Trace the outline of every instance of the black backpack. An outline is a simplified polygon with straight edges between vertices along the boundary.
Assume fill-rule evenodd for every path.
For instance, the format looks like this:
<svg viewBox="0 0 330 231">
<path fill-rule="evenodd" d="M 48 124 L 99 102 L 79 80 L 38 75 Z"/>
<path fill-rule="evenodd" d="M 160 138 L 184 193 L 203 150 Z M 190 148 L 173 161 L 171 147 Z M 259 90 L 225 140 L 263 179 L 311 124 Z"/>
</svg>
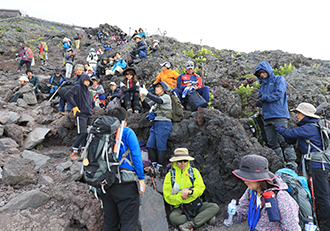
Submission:
<svg viewBox="0 0 330 231">
<path fill-rule="evenodd" d="M 263 146 L 266 146 L 267 144 L 267 139 L 266 134 L 264 128 L 264 120 L 262 114 L 257 113 L 257 114 L 252 115 L 250 118 L 250 129 L 253 134 L 253 136 L 257 138 L 259 143 Z"/>
<path fill-rule="evenodd" d="M 86 183 L 96 188 L 101 188 L 104 194 L 106 189 L 110 188 L 117 178 L 119 183 L 122 181 L 121 172 L 118 168 L 125 159 L 131 166 L 131 162 L 126 157 L 131 154 L 128 149 L 122 156 L 121 162 L 118 158 L 116 146 L 120 146 L 122 131 L 124 127 L 122 122 L 121 125 L 117 118 L 109 116 L 102 115 L 94 122 L 88 133 L 87 142 L 83 155 L 83 175 Z"/>
</svg>

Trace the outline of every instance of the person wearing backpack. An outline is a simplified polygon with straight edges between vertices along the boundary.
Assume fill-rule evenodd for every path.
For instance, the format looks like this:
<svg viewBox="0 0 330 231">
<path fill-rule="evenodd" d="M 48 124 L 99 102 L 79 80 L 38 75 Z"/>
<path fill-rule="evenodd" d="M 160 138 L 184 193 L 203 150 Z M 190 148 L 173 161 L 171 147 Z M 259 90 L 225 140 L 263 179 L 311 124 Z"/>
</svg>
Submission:
<svg viewBox="0 0 330 231">
<path fill-rule="evenodd" d="M 260 81 L 260 87 L 257 96 L 256 105 L 262 108 L 262 112 L 264 120 L 264 127 L 267 139 L 267 144 L 278 156 L 286 161 L 286 167 L 295 170 L 297 169 L 296 154 L 294 150 L 292 145 L 287 144 L 282 136 L 277 133 L 274 128 L 274 124 L 281 123 L 283 127 L 287 127 L 290 116 L 288 109 L 286 87 L 287 89 L 287 84 L 285 79 L 281 76 L 275 75 L 272 68 L 268 62 L 264 61 L 257 65 L 254 74 Z"/>
<path fill-rule="evenodd" d="M 72 78 L 71 77 L 73 66 L 73 64 L 75 56 L 73 53 L 73 49 L 71 48 L 70 47 L 65 55 L 65 64 L 66 70 L 65 77 L 68 79 Z"/>
<path fill-rule="evenodd" d="M 25 64 L 27 68 L 27 70 L 30 70 L 33 57 L 33 53 L 31 49 L 29 47 L 25 46 L 24 45 L 21 49 L 21 52 L 18 54 L 15 55 L 18 57 L 23 57 L 20 60 L 20 62 L 17 71 L 20 72 L 23 65 Z"/>
<path fill-rule="evenodd" d="M 154 85 L 160 82 L 166 82 L 170 88 L 171 87 L 172 89 L 176 88 L 177 84 L 177 80 L 179 75 L 176 71 L 169 69 L 171 68 L 171 64 L 167 61 L 161 64 L 162 70 L 156 78 L 156 81 L 153 83 Z"/>
<path fill-rule="evenodd" d="M 268 166 L 268 160 L 264 157 L 255 154 L 251 154 L 242 157 L 240 164 L 240 168 L 232 172 L 235 176 L 244 181 L 248 188 L 246 190 L 240 199 L 237 208 L 237 212 L 233 217 L 233 223 L 240 223 L 247 220 L 250 230 L 300 230 L 298 213 L 299 207 L 295 200 L 292 198 L 286 190 L 288 187 L 282 180 L 269 171 Z M 228 215 L 225 209 L 224 218 L 226 219 Z"/>
<path fill-rule="evenodd" d="M 131 154 L 125 158 L 130 158 L 131 166 L 126 160 L 118 167 L 121 169 L 126 169 L 137 172 L 135 173 L 139 181 L 139 188 L 136 183 L 137 182 L 119 183 L 117 178 L 110 188 L 106 189 L 106 193 L 101 192 L 101 196 L 103 204 L 104 220 L 104 231 L 110 231 L 119 230 L 118 226 L 120 225 L 120 231 L 126 231 L 137 230 L 138 226 L 140 200 L 140 196 L 145 191 L 145 187 L 142 157 L 138 140 L 136 135 L 133 130 L 127 127 L 127 113 L 123 107 L 117 107 L 110 110 L 105 115 L 115 117 L 120 121 L 125 121 L 125 125 L 122 137 L 122 145 L 120 146 L 119 161 L 123 158 L 124 153 L 129 150 Z"/>
<path fill-rule="evenodd" d="M 190 156 L 187 148 L 178 148 L 174 150 L 174 156 L 169 161 L 173 163 L 170 171 L 165 176 L 163 187 L 163 193 L 165 201 L 174 207 L 169 216 L 169 219 L 174 226 L 178 226 L 181 231 L 189 231 L 202 225 L 207 222 L 213 226 L 215 223 L 215 215 L 219 212 L 219 207 L 216 203 L 204 202 L 200 199 L 205 190 L 205 185 L 202 177 L 199 171 L 195 168 L 191 167 L 191 161 L 195 159 Z"/>
<path fill-rule="evenodd" d="M 147 143 L 147 147 L 150 159 L 154 167 L 160 170 L 164 164 L 167 147 L 167 141 L 170 133 L 172 129 L 172 120 L 171 122 L 172 114 L 172 104 L 171 97 L 167 93 L 167 86 L 163 81 L 155 85 L 155 95 L 148 92 L 146 88 L 140 88 L 140 94 L 143 107 L 148 110 L 153 106 L 154 114 L 154 119 L 149 118 L 154 121 L 152 126 L 150 129 L 150 134 Z M 152 100 L 150 106 L 145 100 L 145 96 Z"/>
<path fill-rule="evenodd" d="M 72 107 L 73 114 L 76 118 L 77 126 L 77 136 L 73 144 L 72 152 L 70 156 L 71 160 L 76 160 L 81 157 L 78 154 L 79 146 L 82 144 L 81 153 L 84 151 L 86 143 L 87 133 L 87 129 L 92 123 L 92 111 L 95 106 L 95 104 L 92 93 L 89 91 L 88 87 L 94 84 L 90 77 L 86 74 L 82 74 L 79 80 L 79 84 L 74 85 L 69 91 L 65 93 L 65 97 Z"/>
<path fill-rule="evenodd" d="M 79 33 L 78 33 L 73 37 L 75 41 L 75 48 L 78 49 L 80 48 L 80 43 L 81 35 L 80 37 Z"/>
<path fill-rule="evenodd" d="M 47 59 L 47 55 L 48 47 L 46 43 L 47 42 L 40 42 L 38 45 L 39 52 L 39 56 L 41 61 L 41 65 L 47 65 L 46 61 Z"/>
<path fill-rule="evenodd" d="M 309 148 L 311 153 L 319 152 L 316 147 L 324 151 L 320 129 L 317 127 L 320 117 L 315 114 L 316 110 L 312 104 L 306 103 L 300 103 L 297 108 L 290 111 L 295 112 L 298 119 L 297 127 L 292 129 L 285 128 L 279 123 L 275 124 L 275 130 L 284 137 L 285 141 L 291 144 L 297 144 L 300 151 L 303 155 L 308 153 Z M 328 180 L 329 166 L 327 163 L 310 160 L 306 160 L 306 164 L 307 168 L 311 168 L 311 176 L 313 180 L 313 186 L 315 197 L 315 201 L 320 211 L 319 220 L 319 225 L 322 231 L 326 230 L 330 231 L 330 189 Z M 317 147 L 310 145 L 307 140 L 308 140 Z"/>
</svg>

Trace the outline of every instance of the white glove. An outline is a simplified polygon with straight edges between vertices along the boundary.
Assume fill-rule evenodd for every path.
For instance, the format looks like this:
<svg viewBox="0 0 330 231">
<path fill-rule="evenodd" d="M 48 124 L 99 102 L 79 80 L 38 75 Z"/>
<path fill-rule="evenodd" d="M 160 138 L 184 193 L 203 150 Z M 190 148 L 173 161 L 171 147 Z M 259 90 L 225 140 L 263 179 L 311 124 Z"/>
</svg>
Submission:
<svg viewBox="0 0 330 231">
<path fill-rule="evenodd" d="M 148 94 L 148 90 L 143 86 L 144 87 L 140 87 L 139 90 L 141 94 L 146 95 Z"/>
</svg>

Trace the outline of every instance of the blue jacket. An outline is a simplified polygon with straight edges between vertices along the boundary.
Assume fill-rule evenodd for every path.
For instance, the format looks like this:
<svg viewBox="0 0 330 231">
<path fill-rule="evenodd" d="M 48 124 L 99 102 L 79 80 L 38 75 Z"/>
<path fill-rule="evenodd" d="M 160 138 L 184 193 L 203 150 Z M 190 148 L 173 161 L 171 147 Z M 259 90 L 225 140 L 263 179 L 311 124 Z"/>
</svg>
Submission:
<svg viewBox="0 0 330 231">
<path fill-rule="evenodd" d="M 284 137 L 285 141 L 290 144 L 294 144 L 298 141 L 298 148 L 302 154 L 307 154 L 308 152 L 308 145 L 305 139 L 309 140 L 318 147 L 323 150 L 322 140 L 321 135 L 319 129 L 315 124 L 320 120 L 316 118 L 307 117 L 307 116 L 297 123 L 298 127 L 291 129 L 287 129 L 278 124 L 275 125 L 275 130 Z M 315 168 L 322 168 L 322 163 L 312 161 L 312 167 Z M 316 148 L 311 145 L 311 152 L 319 152 Z M 330 167 L 326 164 L 325 163 L 325 167 L 329 168 Z"/>
<path fill-rule="evenodd" d="M 139 180 L 141 180 L 145 179 L 143 167 L 142 157 L 139 143 L 136 135 L 132 129 L 125 127 L 123 131 L 122 142 L 120 149 L 119 158 L 119 160 L 121 160 L 124 153 L 127 149 L 129 149 L 131 153 L 132 160 L 130 160 L 134 166 L 134 168 L 131 166 L 125 161 L 120 165 L 120 168 L 124 168 L 129 169 L 133 171 L 135 170 Z M 130 157 L 128 154 L 127 158 L 130 159 Z"/>
<path fill-rule="evenodd" d="M 127 65 L 127 64 L 123 58 L 120 58 L 118 61 L 114 60 L 114 62 L 112 70 L 113 72 L 117 66 L 122 67 L 120 68 L 125 69 Z"/>
<path fill-rule="evenodd" d="M 57 77 L 55 74 L 51 76 L 49 80 L 49 83 L 56 86 L 60 86 L 63 82 L 63 81 L 67 81 L 67 79 L 61 74 Z"/>
<path fill-rule="evenodd" d="M 262 93 L 262 100 L 263 104 L 262 107 L 262 111 L 264 119 L 279 118 L 290 118 L 287 102 L 287 96 L 286 92 L 287 84 L 285 79 L 281 76 L 274 75 L 272 68 L 268 62 L 265 61 L 258 64 L 255 70 L 255 75 L 258 70 L 263 70 L 269 73 L 267 77 L 263 79 L 259 77 L 262 83 L 258 92 L 258 96 Z"/>
</svg>

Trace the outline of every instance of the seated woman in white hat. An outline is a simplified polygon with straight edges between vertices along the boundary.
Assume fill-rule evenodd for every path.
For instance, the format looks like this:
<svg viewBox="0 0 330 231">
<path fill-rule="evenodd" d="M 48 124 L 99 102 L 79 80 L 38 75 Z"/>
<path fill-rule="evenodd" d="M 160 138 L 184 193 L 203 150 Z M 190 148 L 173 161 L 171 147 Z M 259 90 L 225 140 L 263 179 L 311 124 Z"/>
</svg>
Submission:
<svg viewBox="0 0 330 231">
<path fill-rule="evenodd" d="M 196 228 L 207 222 L 213 225 L 215 224 L 215 215 L 218 213 L 219 209 L 218 205 L 214 203 L 203 202 L 198 198 L 203 194 L 205 187 L 201 174 L 197 169 L 190 166 L 190 161 L 195 159 L 189 155 L 189 152 L 187 148 L 177 148 L 174 152 L 174 156 L 169 160 L 173 162 L 172 167 L 165 177 L 163 188 L 163 194 L 166 202 L 174 207 L 169 217 L 170 221 L 175 226 L 179 226 L 180 231 L 191 230 L 192 228 Z M 193 203 L 192 207 L 188 208 L 188 204 Z"/>
</svg>

